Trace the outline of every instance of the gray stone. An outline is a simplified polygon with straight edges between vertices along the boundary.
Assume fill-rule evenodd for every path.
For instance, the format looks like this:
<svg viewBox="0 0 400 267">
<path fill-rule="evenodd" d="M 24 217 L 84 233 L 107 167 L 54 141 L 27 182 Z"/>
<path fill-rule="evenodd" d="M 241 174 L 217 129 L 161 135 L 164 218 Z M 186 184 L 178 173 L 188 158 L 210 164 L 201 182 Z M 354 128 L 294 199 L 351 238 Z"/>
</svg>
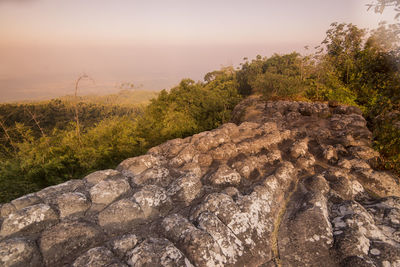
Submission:
<svg viewBox="0 0 400 267">
<path fill-rule="evenodd" d="M 118 165 L 117 170 L 122 171 L 127 171 L 131 174 L 133 175 L 137 175 L 150 168 L 151 167 L 156 166 L 160 164 L 160 160 L 159 158 L 149 154 L 141 156 L 127 159 L 122 162 Z"/>
<path fill-rule="evenodd" d="M 145 216 L 143 212 L 140 207 L 140 205 L 131 199 L 122 199 L 112 204 L 98 214 L 98 222 L 100 226 L 104 228 L 108 231 L 115 232 L 127 232 L 136 226 L 140 222 L 144 220 Z"/>
<path fill-rule="evenodd" d="M 128 262 L 129 266 L 165 266 L 163 267 L 182 266 L 193 267 L 193 266 L 180 250 L 175 247 L 172 243 L 165 239 L 159 238 L 148 238 L 129 253 L 129 258 Z"/>
<path fill-rule="evenodd" d="M 222 161 L 223 160 L 227 160 L 234 157 L 238 154 L 237 150 L 236 145 L 231 143 L 226 143 L 228 144 L 224 144 L 216 148 L 209 152 L 214 160 L 218 160 Z"/>
<path fill-rule="evenodd" d="M 37 196 L 44 200 L 48 202 L 51 202 L 57 195 L 68 192 L 72 192 L 78 189 L 79 188 L 83 188 L 84 186 L 84 181 L 82 180 L 71 180 L 64 183 L 48 187 L 36 193 Z"/>
<path fill-rule="evenodd" d="M 36 194 L 28 194 L 12 201 L 11 202 L 17 210 L 36 204 L 40 203 L 41 200 L 40 199 Z"/>
<path fill-rule="evenodd" d="M 129 192 L 131 188 L 126 178 L 120 178 L 118 179 L 113 179 L 101 181 L 91 188 L 89 192 L 91 197 L 92 203 L 97 204 L 108 205 L 121 196 Z"/>
<path fill-rule="evenodd" d="M 7 240 L 0 241 L 0 265 L 6 267 L 11 267 L 11 266 L 15 267 L 19 266 L 22 267 L 28 266 L 26 267 L 36 267 L 41 266 L 41 259 L 40 254 L 34 242 L 29 241 L 23 238 L 15 238 Z"/>
<path fill-rule="evenodd" d="M 138 203 L 143 213 L 146 218 L 161 216 L 166 215 L 171 208 L 171 200 L 164 189 L 160 187 L 153 185 L 147 185 L 133 195 L 133 200 Z"/>
<path fill-rule="evenodd" d="M 148 169 L 137 175 L 131 178 L 132 183 L 138 186 L 149 185 L 156 185 L 163 186 L 163 187 L 167 186 L 171 183 L 173 179 L 171 175 L 170 174 L 168 169 L 164 167 L 154 167 Z"/>
<path fill-rule="evenodd" d="M 39 242 L 41 251 L 43 256 L 44 263 L 48 266 L 60 265 L 60 263 L 66 263 L 72 260 L 71 256 L 74 256 L 88 248 L 98 245 L 103 241 L 102 233 L 95 227 L 85 222 L 74 221 L 72 222 L 63 222 L 43 232 Z"/>
<path fill-rule="evenodd" d="M 226 258 L 227 264 L 232 264 L 236 263 L 239 257 L 243 255 L 244 251 L 244 247 L 242 243 L 228 227 L 223 224 L 216 215 L 208 212 L 204 212 L 200 214 L 197 220 L 199 225 L 199 228 L 209 233 L 218 244 L 220 248 L 222 253 Z"/>
<path fill-rule="evenodd" d="M 139 239 L 136 235 L 132 234 L 128 234 L 118 238 L 112 242 L 112 248 L 115 254 L 119 256 L 120 258 L 124 258 L 127 254 L 130 251 L 138 244 L 139 240 Z"/>
<path fill-rule="evenodd" d="M 6 217 L 7 217 L 12 213 L 16 211 L 16 209 L 14 205 L 10 203 L 6 203 L 2 205 L 0 209 L 0 213 L 1 217 L 5 218 Z"/>
<path fill-rule="evenodd" d="M 193 145 L 191 144 L 187 145 L 178 153 L 178 155 L 171 159 L 169 162 L 170 165 L 175 168 L 181 167 L 183 165 L 192 161 L 196 154 L 196 151 Z"/>
<path fill-rule="evenodd" d="M 106 169 L 108 170 L 103 170 L 94 172 L 86 176 L 84 179 L 85 180 L 87 184 L 92 185 L 92 186 L 106 179 L 111 178 L 109 179 L 121 178 L 122 176 L 122 174 L 118 171 L 111 169 Z"/>
<path fill-rule="evenodd" d="M 72 265 L 74 267 L 99 267 L 108 266 L 118 261 L 114 256 L 112 252 L 106 248 L 104 247 L 96 247 L 91 249 L 84 254 L 77 258 Z"/>
<path fill-rule="evenodd" d="M 185 205 L 189 205 L 201 192 L 202 184 L 197 174 L 191 173 L 187 173 L 182 176 L 173 182 L 169 187 L 166 193 L 175 201 L 183 202 Z"/>
<path fill-rule="evenodd" d="M 84 194 L 77 192 L 69 192 L 61 195 L 56 199 L 57 207 L 59 211 L 61 220 L 62 219 L 73 216 L 78 217 L 79 217 L 83 216 L 85 212 L 89 209 L 90 205 L 90 203 Z"/>
<path fill-rule="evenodd" d="M 5 219 L 1 226 L 0 237 L 5 237 L 13 234 L 26 233 L 36 233 L 48 227 L 57 222 L 58 216 L 50 206 L 43 204 L 37 204 L 12 213 L 7 217 Z"/>
<path fill-rule="evenodd" d="M 214 173 L 210 175 L 209 180 L 211 184 L 216 185 L 237 185 L 241 182 L 241 177 L 239 173 L 233 170 L 227 166 L 225 165 L 221 165 Z"/>
<path fill-rule="evenodd" d="M 173 215 L 165 218 L 162 223 L 165 234 L 168 238 L 178 245 L 188 258 L 195 266 L 223 266 L 226 262 L 226 258 L 221 251 L 219 246 L 210 235 L 205 232 L 198 229 L 185 219 L 178 215 Z"/>
</svg>

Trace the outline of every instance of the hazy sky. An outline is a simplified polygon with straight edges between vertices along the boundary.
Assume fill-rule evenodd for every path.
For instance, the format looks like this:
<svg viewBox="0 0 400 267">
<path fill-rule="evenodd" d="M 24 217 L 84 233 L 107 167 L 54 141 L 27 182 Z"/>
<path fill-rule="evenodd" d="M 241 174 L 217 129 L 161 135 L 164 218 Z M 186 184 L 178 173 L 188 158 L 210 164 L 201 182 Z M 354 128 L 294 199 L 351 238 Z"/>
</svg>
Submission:
<svg viewBox="0 0 400 267">
<path fill-rule="evenodd" d="M 247 0 L 204 0 L 200 1 L 180 0 L 149 0 L 145 1 L 123 0 L 0 0 L 0 101 L 37 97 L 50 97 L 71 92 L 73 83 L 79 73 L 86 72 L 96 80 L 96 85 L 85 85 L 81 93 L 100 92 L 115 89 L 117 83 L 128 82 L 143 84 L 144 89 L 157 89 L 168 88 L 177 83 L 181 78 L 188 77 L 198 80 L 207 72 L 218 68 L 222 65 L 237 64 L 246 56 L 251 58 L 258 54 L 270 55 L 274 52 L 282 53 L 301 49 L 306 45 L 315 46 L 323 40 L 326 31 L 332 22 L 350 22 L 364 28 L 375 28 L 381 19 L 393 23 L 394 12 L 388 9 L 381 15 L 367 10 L 366 4 L 371 0 Z"/>
</svg>

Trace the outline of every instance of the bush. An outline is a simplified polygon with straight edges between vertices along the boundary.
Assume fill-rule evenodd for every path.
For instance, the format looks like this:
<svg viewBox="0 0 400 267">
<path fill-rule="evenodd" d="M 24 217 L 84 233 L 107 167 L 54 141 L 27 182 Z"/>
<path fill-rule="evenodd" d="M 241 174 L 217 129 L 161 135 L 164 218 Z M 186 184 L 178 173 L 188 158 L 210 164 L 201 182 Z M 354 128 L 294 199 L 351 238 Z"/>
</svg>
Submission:
<svg viewBox="0 0 400 267">
<path fill-rule="evenodd" d="M 301 80 L 299 76 L 294 77 L 286 76 L 281 74 L 277 74 L 266 72 L 266 73 L 258 75 L 253 83 L 253 87 L 256 91 L 261 93 L 267 99 L 275 97 L 291 97 L 297 95 L 302 95 L 305 89 L 305 83 Z"/>
<path fill-rule="evenodd" d="M 48 135 L 37 138 L 30 128 L 21 123 L 17 123 L 12 130 L 19 140 L 13 144 L 16 150 L 3 149 L 0 164 L 0 202 L 5 202 L 17 197 L 48 186 L 64 182 L 70 179 L 81 178 L 91 172 L 101 169 L 113 168 L 124 159 L 145 153 L 148 149 L 169 139 L 185 137 L 203 131 L 212 129 L 229 120 L 231 111 L 241 98 L 237 91 L 234 73 L 229 70 L 224 70 L 216 73 L 206 84 L 186 79 L 169 92 L 163 90 L 145 109 L 143 113 L 97 118 L 98 122 L 90 126 L 82 127 L 79 136 L 74 122 L 65 125 L 60 129 L 54 129 Z"/>
</svg>

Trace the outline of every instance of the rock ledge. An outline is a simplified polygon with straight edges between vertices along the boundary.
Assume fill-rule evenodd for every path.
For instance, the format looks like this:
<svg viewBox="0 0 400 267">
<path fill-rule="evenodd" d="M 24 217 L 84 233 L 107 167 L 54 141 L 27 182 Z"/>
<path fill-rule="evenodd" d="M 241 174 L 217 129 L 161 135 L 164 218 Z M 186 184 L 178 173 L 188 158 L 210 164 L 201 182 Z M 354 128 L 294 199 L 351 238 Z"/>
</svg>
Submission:
<svg viewBox="0 0 400 267">
<path fill-rule="evenodd" d="M 346 106 L 331 107 L 326 104 L 282 101 L 266 103 L 249 97 L 234 109 L 233 123 L 227 123 L 217 129 L 182 139 L 175 139 L 153 148 L 145 155 L 125 160 L 114 170 L 105 170 L 92 173 L 82 180 L 73 180 L 20 198 L 0 206 L 0 266 L 385 266 L 400 266 L 400 189 L 398 177 L 372 169 L 378 153 L 371 149 L 371 134 L 366 127 L 366 122 L 357 108 Z"/>
</svg>

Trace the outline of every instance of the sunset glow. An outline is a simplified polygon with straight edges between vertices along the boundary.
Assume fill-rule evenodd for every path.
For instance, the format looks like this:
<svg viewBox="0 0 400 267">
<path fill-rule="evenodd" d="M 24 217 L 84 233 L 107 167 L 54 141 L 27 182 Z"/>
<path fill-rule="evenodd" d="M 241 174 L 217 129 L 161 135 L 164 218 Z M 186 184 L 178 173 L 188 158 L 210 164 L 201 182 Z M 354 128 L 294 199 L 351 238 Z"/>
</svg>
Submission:
<svg viewBox="0 0 400 267">
<path fill-rule="evenodd" d="M 83 72 L 90 73 L 98 82 L 91 92 L 97 93 L 113 90 L 116 83 L 129 81 L 138 84 L 142 84 L 145 89 L 159 89 L 171 87 L 184 77 L 199 79 L 208 71 L 224 65 L 238 65 L 245 56 L 251 58 L 258 54 L 269 55 L 275 52 L 281 53 L 296 50 L 302 52 L 305 45 L 316 46 L 322 41 L 326 30 L 333 21 L 350 22 L 364 28 L 375 28 L 381 20 L 393 21 L 394 13 L 388 9 L 381 15 L 367 10 L 368 0 L 341 1 L 318 1 L 314 0 L 300 1 L 263 1 L 259 0 L 247 1 L 193 1 L 173 0 L 161 1 L 95 0 L 83 1 L 73 0 L 65 1 L 43 0 L 0 0 L 0 58 L 0 101 L 68 94 L 76 76 Z"/>
</svg>

